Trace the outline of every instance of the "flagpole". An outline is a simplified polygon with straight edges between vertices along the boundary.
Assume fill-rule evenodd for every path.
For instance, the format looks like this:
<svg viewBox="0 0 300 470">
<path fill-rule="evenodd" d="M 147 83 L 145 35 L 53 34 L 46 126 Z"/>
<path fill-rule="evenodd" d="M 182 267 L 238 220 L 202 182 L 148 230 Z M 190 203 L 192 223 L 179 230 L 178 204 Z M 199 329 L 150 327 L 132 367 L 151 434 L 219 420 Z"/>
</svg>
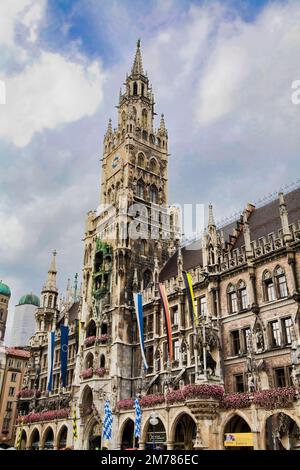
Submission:
<svg viewBox="0 0 300 470">
<path fill-rule="evenodd" d="M 205 325 L 204 316 L 203 314 L 202 321 L 202 331 L 203 349 L 203 367 L 204 379 L 207 380 L 207 369 L 206 352 L 206 338 Z"/>
</svg>

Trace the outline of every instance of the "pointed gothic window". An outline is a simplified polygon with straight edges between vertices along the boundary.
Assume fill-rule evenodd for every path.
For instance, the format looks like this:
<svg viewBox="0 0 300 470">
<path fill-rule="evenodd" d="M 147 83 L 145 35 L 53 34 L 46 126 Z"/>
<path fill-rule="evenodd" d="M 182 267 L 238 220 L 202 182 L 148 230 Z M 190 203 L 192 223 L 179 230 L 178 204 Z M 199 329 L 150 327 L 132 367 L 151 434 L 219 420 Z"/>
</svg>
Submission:
<svg viewBox="0 0 300 470">
<path fill-rule="evenodd" d="M 150 286 L 150 284 L 152 281 L 152 272 L 148 269 L 144 271 L 143 278 L 143 289 L 145 289 Z M 144 239 L 143 242 L 145 242 Z"/>
<path fill-rule="evenodd" d="M 229 313 L 233 314 L 238 312 L 238 299 L 236 289 L 234 285 L 230 284 L 228 287 L 227 291 L 228 299 L 228 305 Z"/>
<path fill-rule="evenodd" d="M 147 128 L 148 120 L 148 114 L 146 109 L 143 109 L 142 112 L 142 126 L 143 128 Z"/>
<path fill-rule="evenodd" d="M 143 154 L 141 153 L 139 153 L 138 156 L 138 166 L 142 167 L 143 169 L 145 165 L 145 159 Z"/>
<path fill-rule="evenodd" d="M 134 82 L 133 87 L 133 95 L 135 95 L 135 97 L 138 93 L 138 87 L 137 82 Z"/>
<path fill-rule="evenodd" d="M 144 195 L 145 191 L 144 182 L 141 180 L 139 180 L 137 184 L 137 197 L 138 197 L 142 199 L 144 199 Z"/>
<path fill-rule="evenodd" d="M 156 158 L 152 158 L 150 161 L 150 171 L 154 173 L 158 172 L 157 171 L 157 163 L 155 159 Z"/>
<path fill-rule="evenodd" d="M 50 308 L 52 308 L 52 303 L 53 297 L 51 294 L 48 298 L 48 305 L 46 305 Z"/>
<path fill-rule="evenodd" d="M 276 296 L 275 289 L 274 281 L 269 271 L 266 271 L 263 276 L 264 292 L 265 301 L 272 301 L 276 300 Z"/>
<path fill-rule="evenodd" d="M 288 293 L 287 282 L 284 270 L 280 267 L 277 267 L 275 271 L 276 285 L 279 298 L 283 298 L 288 296 Z"/>
<path fill-rule="evenodd" d="M 150 202 L 154 204 L 157 204 L 158 202 L 158 191 L 155 185 L 152 185 L 150 188 Z"/>
</svg>

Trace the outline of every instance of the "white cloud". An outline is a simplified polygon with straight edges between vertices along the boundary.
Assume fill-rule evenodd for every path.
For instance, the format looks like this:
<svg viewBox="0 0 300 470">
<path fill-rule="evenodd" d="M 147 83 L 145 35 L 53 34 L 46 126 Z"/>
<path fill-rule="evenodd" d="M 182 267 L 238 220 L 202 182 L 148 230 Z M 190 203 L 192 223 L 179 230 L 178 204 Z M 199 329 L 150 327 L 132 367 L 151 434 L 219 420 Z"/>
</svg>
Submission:
<svg viewBox="0 0 300 470">
<path fill-rule="evenodd" d="M 15 29 L 17 24 L 20 23 L 24 25 L 28 30 L 29 37 L 27 38 L 31 41 L 34 41 L 37 36 L 38 25 L 44 14 L 47 3 L 47 0 L 2 0 L 0 3 L 0 44 L 13 47 L 15 44 Z"/>
<path fill-rule="evenodd" d="M 22 24 L 28 29 L 28 38 L 29 42 L 36 42 L 38 35 L 38 30 L 42 19 L 46 10 L 47 0 L 33 0 L 29 6 L 29 7 L 22 11 L 24 14 L 21 20 Z"/>
<path fill-rule="evenodd" d="M 9 214 L 3 211 L 0 211 L 0 241 L 1 239 L 0 248 L 0 258 L 3 262 L 12 260 L 16 258 L 24 246 L 25 234 L 25 230 L 21 223 L 19 219 L 16 215 Z"/>
<path fill-rule="evenodd" d="M 195 115 L 197 123 L 201 126 L 211 125 L 223 118 L 228 118 L 231 114 L 247 116 L 246 123 L 250 121 L 257 122 L 264 118 L 270 129 L 286 119 L 287 115 L 292 113 L 290 102 L 290 84 L 299 74 L 299 66 L 296 60 L 300 42 L 300 5 L 291 1 L 284 5 L 271 5 L 265 9 L 253 25 L 240 21 L 229 24 L 224 22 L 219 29 L 217 40 L 210 54 L 198 83 L 197 108 Z M 273 114 L 275 120 L 270 120 Z"/>
<path fill-rule="evenodd" d="M 104 75 L 98 62 L 82 64 L 69 61 L 59 54 L 42 52 L 39 59 L 24 69 L 24 71 L 15 76 L 6 78 L 7 93 L 6 98 L 6 106 L 0 109 L 0 136 L 10 140 L 18 147 L 26 146 L 30 141 L 35 133 L 47 129 L 54 129 L 60 125 L 75 121 L 85 116 L 89 116 L 95 113 L 102 99 L 102 88 Z"/>
<path fill-rule="evenodd" d="M 0 3 L 0 43 L 9 46 L 14 46 L 14 39 L 15 27 L 17 19 L 19 14 L 23 12 L 26 7 L 30 6 L 33 0 L 2 0 Z"/>
<path fill-rule="evenodd" d="M 73 60 L 58 53 L 53 53 L 43 50 L 38 43 L 34 57 L 28 53 L 28 44 L 37 42 L 39 30 L 44 20 L 47 4 L 47 0 L 12 0 L 0 3 L 0 46 L 8 45 L 6 52 L 19 65 L 17 74 L 8 71 L 0 76 L 6 86 L 6 106 L 0 107 L 0 136 L 18 147 L 23 147 L 29 144 L 35 134 L 46 129 L 54 129 L 62 125 L 77 121 L 83 117 L 93 115 L 101 102 L 103 95 L 102 91 L 104 79 L 104 74 L 100 63 L 96 61 L 90 62 L 75 51 Z M 23 40 L 22 44 L 15 35 L 17 25 L 22 25 L 25 29 Z"/>
</svg>

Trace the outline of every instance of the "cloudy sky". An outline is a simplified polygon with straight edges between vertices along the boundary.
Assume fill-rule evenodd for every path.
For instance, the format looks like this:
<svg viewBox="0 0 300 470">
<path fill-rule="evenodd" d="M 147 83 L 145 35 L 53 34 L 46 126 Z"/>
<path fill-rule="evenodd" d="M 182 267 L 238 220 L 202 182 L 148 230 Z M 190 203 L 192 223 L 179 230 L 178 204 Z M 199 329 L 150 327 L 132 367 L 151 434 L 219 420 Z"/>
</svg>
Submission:
<svg viewBox="0 0 300 470">
<path fill-rule="evenodd" d="M 81 271 L 82 251 L 82 237 L 86 213 L 98 204 L 102 139 L 110 116 L 116 124 L 116 106 L 120 86 L 132 64 L 137 38 L 141 38 L 144 64 L 155 91 L 157 113 L 164 112 L 168 129 L 171 155 L 169 169 L 169 195 L 171 203 L 215 203 L 216 219 L 229 215 L 249 201 L 257 200 L 298 178 L 300 163 L 300 106 L 291 104 L 292 82 L 300 78 L 299 50 L 300 44 L 300 1 L 234 0 L 211 1 L 187 0 L 0 0 L 0 79 L 7 85 L 6 105 L 0 104 L 0 279 L 9 284 L 13 292 L 11 311 L 22 294 L 32 291 L 39 294 L 46 275 L 52 249 L 58 249 L 59 288 L 64 290 L 68 278 Z"/>
</svg>

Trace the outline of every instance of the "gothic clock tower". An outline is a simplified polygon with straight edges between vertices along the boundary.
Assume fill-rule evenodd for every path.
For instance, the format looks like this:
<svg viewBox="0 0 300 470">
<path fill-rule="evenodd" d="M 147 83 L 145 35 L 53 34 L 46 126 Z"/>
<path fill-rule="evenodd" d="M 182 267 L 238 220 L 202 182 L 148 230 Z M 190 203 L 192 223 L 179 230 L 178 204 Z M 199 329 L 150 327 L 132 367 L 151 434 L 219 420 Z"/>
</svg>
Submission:
<svg viewBox="0 0 300 470">
<path fill-rule="evenodd" d="M 125 89 L 120 91 L 118 108 L 118 125 L 114 128 L 110 119 L 104 139 L 102 165 L 102 175 L 100 205 L 97 211 L 89 212 L 84 240 L 85 246 L 83 277 L 83 311 L 82 320 L 85 325 L 85 336 L 91 336 L 92 331 L 98 339 L 107 337 L 106 343 L 95 344 L 94 367 L 100 367 L 101 360 L 108 372 L 107 379 L 111 382 L 102 384 L 104 390 L 117 390 L 118 399 L 129 398 L 134 391 L 135 383 L 134 379 L 140 375 L 141 361 L 138 344 L 135 314 L 133 307 L 133 291 L 140 291 L 144 293 L 144 299 L 155 297 L 159 271 L 174 249 L 174 229 L 169 223 L 170 210 L 167 203 L 168 135 L 163 115 L 161 115 L 158 129 L 154 129 L 155 107 L 154 95 L 148 77 L 143 68 L 140 41 L 138 41 L 133 65 L 130 74 L 126 76 Z M 89 327 L 95 325 L 94 331 Z"/>
</svg>

